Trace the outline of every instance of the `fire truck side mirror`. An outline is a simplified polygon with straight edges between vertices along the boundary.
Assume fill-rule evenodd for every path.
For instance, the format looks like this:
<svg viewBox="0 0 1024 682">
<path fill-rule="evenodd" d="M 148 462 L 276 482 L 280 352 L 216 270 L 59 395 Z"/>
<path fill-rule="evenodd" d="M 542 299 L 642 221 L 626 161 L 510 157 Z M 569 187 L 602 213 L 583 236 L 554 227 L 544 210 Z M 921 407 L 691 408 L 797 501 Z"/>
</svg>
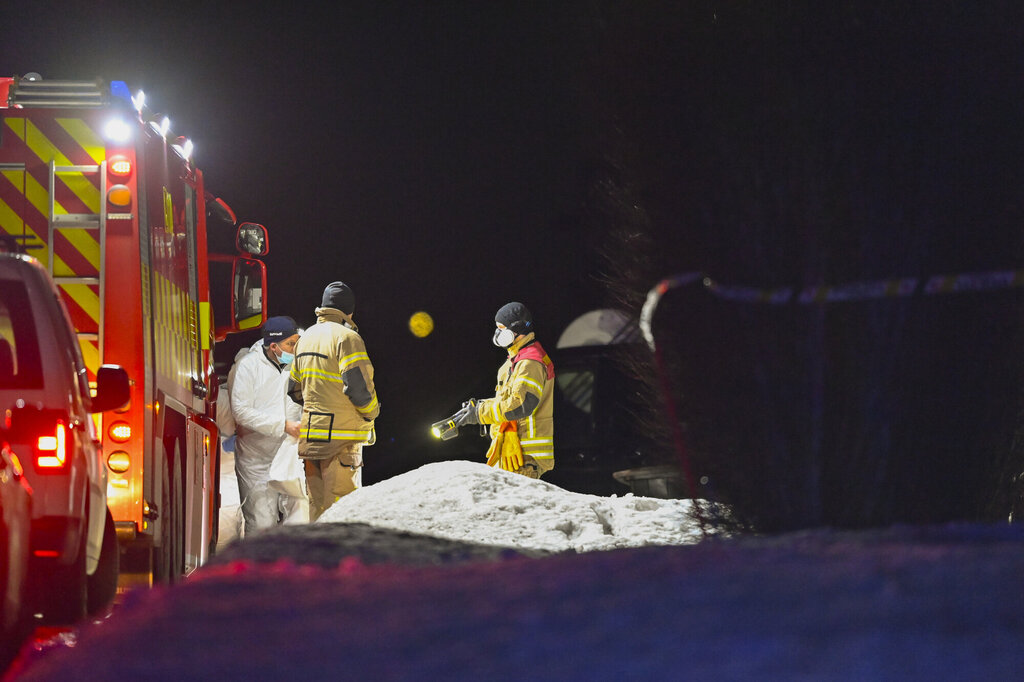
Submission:
<svg viewBox="0 0 1024 682">
<path fill-rule="evenodd" d="M 267 230 L 263 225 L 255 223 L 247 222 L 240 225 L 236 234 L 236 247 L 239 253 L 248 254 L 255 256 L 262 256 L 267 254 L 269 250 L 269 242 Z"/>
<path fill-rule="evenodd" d="M 267 310 L 265 292 L 267 287 L 266 266 L 261 260 L 239 256 L 234 259 L 232 279 L 233 283 L 232 310 L 232 323 L 231 332 L 239 332 L 257 328 L 263 325 L 267 316 Z"/>
<path fill-rule="evenodd" d="M 125 405 L 130 400 L 130 380 L 126 371 L 118 365 L 103 365 L 97 370 L 96 381 L 96 395 L 90 400 L 90 411 L 94 413 L 117 409 Z"/>
</svg>

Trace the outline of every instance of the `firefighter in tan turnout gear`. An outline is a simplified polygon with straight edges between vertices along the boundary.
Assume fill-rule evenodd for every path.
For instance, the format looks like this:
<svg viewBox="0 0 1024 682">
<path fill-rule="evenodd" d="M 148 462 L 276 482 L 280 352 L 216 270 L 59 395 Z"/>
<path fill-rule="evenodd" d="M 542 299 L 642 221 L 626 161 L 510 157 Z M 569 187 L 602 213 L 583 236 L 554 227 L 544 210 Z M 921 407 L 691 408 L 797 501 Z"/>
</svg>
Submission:
<svg viewBox="0 0 1024 682">
<path fill-rule="evenodd" d="M 535 337 L 531 312 L 521 302 L 510 302 L 498 310 L 495 316 L 496 329 L 492 340 L 494 344 L 507 350 L 507 359 L 498 371 L 494 398 L 467 401 L 470 409 L 462 411 L 461 424 L 490 424 L 491 444 L 487 454 L 488 464 L 533 478 L 538 478 L 554 467 L 553 418 L 554 367 L 549 357 Z"/>
<path fill-rule="evenodd" d="M 305 331 L 296 347 L 288 385 L 288 396 L 303 407 L 299 443 L 299 456 L 303 460 L 310 499 L 310 520 L 315 521 L 341 497 L 361 486 L 362 448 L 374 442 L 374 420 L 380 412 L 373 380 L 374 370 L 352 317 L 355 305 L 353 291 L 342 282 L 334 282 L 325 287 L 321 307 L 316 309 L 317 323 Z"/>
</svg>

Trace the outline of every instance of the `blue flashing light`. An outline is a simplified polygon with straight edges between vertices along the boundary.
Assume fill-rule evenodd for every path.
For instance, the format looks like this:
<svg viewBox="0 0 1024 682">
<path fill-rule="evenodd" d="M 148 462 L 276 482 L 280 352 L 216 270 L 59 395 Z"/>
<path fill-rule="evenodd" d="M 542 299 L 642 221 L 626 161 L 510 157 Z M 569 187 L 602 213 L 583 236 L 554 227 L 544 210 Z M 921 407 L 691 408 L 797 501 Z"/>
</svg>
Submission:
<svg viewBox="0 0 1024 682">
<path fill-rule="evenodd" d="M 129 104 L 132 104 L 131 94 L 125 82 L 123 81 L 111 81 L 110 86 L 111 96 L 122 99 Z"/>
</svg>

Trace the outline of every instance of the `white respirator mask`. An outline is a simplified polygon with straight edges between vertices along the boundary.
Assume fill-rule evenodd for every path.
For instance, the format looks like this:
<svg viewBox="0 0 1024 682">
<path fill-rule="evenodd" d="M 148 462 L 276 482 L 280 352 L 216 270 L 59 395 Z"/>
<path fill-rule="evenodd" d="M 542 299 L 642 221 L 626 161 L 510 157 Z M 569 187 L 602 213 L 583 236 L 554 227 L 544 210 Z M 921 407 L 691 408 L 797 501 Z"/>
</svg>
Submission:
<svg viewBox="0 0 1024 682">
<path fill-rule="evenodd" d="M 493 336 L 492 341 L 495 346 L 503 348 L 507 348 L 514 342 L 516 335 L 513 331 L 507 328 L 497 327 Z"/>
</svg>

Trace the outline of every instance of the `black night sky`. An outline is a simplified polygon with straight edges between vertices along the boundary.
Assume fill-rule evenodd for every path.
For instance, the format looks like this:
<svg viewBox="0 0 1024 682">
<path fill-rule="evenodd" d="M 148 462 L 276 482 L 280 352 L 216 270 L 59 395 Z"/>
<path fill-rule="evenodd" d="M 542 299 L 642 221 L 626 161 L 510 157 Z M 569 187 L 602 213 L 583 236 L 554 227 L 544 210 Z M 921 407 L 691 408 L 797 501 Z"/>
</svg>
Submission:
<svg viewBox="0 0 1024 682">
<path fill-rule="evenodd" d="M 372 1 L 304 5 L 240 3 L 32 3 L 15 0 L 0 7 L 5 76 L 37 71 L 47 79 L 114 78 L 146 91 L 150 108 L 169 114 L 174 132 L 192 137 L 209 188 L 227 200 L 241 219 L 264 223 L 271 233 L 269 309 L 309 325 L 325 283 L 341 278 L 357 293 L 356 318 L 377 371 L 380 446 L 367 452 L 369 478 L 382 459 L 437 446 L 425 440 L 407 441 L 491 378 L 503 355 L 490 344 L 493 314 L 505 301 L 522 300 L 533 310 L 542 342 L 553 347 L 562 329 L 578 315 L 645 290 L 666 275 L 700 268 L 730 283 L 770 287 L 1021 268 L 1024 170 L 1024 17 L 1020 3 L 1006 2 L 629 2 L 574 0 L 566 2 Z M 829 380 L 809 383 L 808 412 L 794 419 L 794 434 L 839 428 L 852 395 L 865 396 L 850 428 L 886 436 L 865 448 L 889 452 L 888 425 L 918 423 L 909 443 L 930 432 L 951 467 L 962 460 L 952 439 L 1010 430 L 1020 385 L 1020 303 L 1014 290 L 955 303 L 903 301 L 824 310 L 809 323 L 798 310 L 766 319 L 729 313 L 738 330 L 727 337 L 719 307 L 694 330 L 682 307 L 665 306 L 663 325 L 693 347 L 682 372 L 709 393 L 690 406 L 720 405 L 726 420 L 708 433 L 741 435 L 736 406 L 753 397 L 750 365 L 770 376 L 796 344 L 808 352 L 793 362 Z M 418 309 L 432 314 L 437 330 L 425 340 L 412 337 L 406 323 Z M 785 428 L 786 415 L 746 429 L 755 463 L 765 429 Z M 943 468 L 898 444 L 910 456 L 907 478 Z M 776 398 L 743 414 L 791 413 L 794 400 Z M 894 396 L 887 413 L 873 392 Z M 915 395 L 936 398 L 921 409 Z"/>
</svg>

